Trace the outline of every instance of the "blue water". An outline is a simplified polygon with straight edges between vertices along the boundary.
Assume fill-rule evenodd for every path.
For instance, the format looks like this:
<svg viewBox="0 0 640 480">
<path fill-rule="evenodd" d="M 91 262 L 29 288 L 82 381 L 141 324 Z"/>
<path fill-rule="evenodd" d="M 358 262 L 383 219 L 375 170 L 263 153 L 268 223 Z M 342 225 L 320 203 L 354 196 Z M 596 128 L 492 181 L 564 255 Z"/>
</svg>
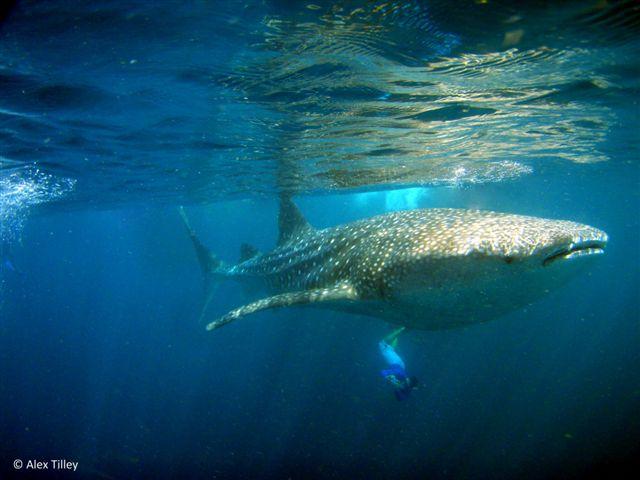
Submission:
<svg viewBox="0 0 640 480">
<path fill-rule="evenodd" d="M 633 463 L 640 449 L 640 204 L 639 13 L 636 2 L 587 3 L 435 2 L 160 2 L 159 6 L 113 0 L 80 6 L 70 2 L 19 2 L 3 9 L 0 30 L 0 230 L 2 238 L 0 277 L 0 478 L 348 478 L 557 478 L 614 475 Z M 235 262 L 242 242 L 269 251 L 277 240 L 278 193 L 288 191 L 313 226 L 324 228 L 393 210 L 438 207 L 478 208 L 583 222 L 605 230 L 611 239 L 605 255 L 592 270 L 536 303 L 487 324 L 449 331 L 406 331 L 397 349 L 421 386 L 400 403 L 377 373 L 384 366 L 376 345 L 391 329 L 381 320 L 314 309 L 286 309 L 262 312 L 210 333 L 197 323 L 203 288 L 199 267 L 175 206 L 184 205 L 204 242 L 226 262 Z M 218 316 L 254 297 L 231 281 L 221 285 L 210 309 Z M 78 461 L 77 472 L 15 470 L 15 459 Z"/>
</svg>

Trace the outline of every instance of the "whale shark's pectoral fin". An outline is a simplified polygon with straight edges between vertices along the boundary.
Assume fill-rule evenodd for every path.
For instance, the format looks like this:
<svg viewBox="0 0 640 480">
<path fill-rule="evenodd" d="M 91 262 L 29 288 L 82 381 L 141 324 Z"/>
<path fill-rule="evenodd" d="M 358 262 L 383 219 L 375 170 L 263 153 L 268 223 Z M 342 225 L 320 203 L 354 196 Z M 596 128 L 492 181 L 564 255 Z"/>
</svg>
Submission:
<svg viewBox="0 0 640 480">
<path fill-rule="evenodd" d="M 262 299 L 240 307 L 230 312 L 207 325 L 207 330 L 213 330 L 233 321 L 243 316 L 267 309 L 309 304 L 347 300 L 356 300 L 359 298 L 355 289 L 349 282 L 342 282 L 332 287 L 285 293 Z"/>
</svg>

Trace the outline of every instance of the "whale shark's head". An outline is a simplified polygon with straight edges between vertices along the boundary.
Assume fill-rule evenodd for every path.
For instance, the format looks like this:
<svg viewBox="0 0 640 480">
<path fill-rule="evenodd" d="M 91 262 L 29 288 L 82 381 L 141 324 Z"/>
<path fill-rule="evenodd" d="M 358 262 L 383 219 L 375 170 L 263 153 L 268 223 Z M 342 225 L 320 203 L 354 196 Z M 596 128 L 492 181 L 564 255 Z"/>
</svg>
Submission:
<svg viewBox="0 0 640 480">
<path fill-rule="evenodd" d="M 387 227 L 385 237 L 379 242 L 381 251 L 391 252 L 390 259 L 385 263 L 378 282 L 382 282 L 384 294 L 393 302 L 401 315 L 412 317 L 406 323 L 418 328 L 445 328 L 489 320 L 505 312 L 527 305 L 546 294 L 559 290 L 561 285 L 587 267 L 605 251 L 608 239 L 606 232 L 593 227 L 573 222 L 482 211 L 446 209 L 399 212 L 392 227 Z"/>
<path fill-rule="evenodd" d="M 544 269 L 561 265 L 567 266 L 569 261 L 578 259 L 585 260 L 604 253 L 608 240 L 607 234 L 599 229 L 586 225 L 569 221 L 548 219 L 526 216 L 477 211 L 461 211 L 461 217 L 448 227 L 441 225 L 442 231 L 448 245 L 442 253 L 448 255 L 493 260 L 517 267 L 520 263 L 531 269 Z M 578 261 L 571 264 L 578 265 Z"/>
</svg>

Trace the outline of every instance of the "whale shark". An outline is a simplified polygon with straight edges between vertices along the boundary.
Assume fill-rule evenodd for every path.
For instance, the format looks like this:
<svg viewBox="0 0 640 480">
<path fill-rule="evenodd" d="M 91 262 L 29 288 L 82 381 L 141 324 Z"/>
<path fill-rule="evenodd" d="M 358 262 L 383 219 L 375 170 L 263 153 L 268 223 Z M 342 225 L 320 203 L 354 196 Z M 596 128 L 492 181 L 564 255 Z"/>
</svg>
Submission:
<svg viewBox="0 0 640 480">
<path fill-rule="evenodd" d="M 250 290 L 263 292 L 261 298 L 241 306 L 207 323 L 206 330 L 213 330 L 240 318 L 263 310 L 295 306 L 310 306 L 380 318 L 390 323 L 421 330 L 449 329 L 488 321 L 529 304 L 558 289 L 573 277 L 586 270 L 605 250 L 609 238 L 603 230 L 575 222 L 488 211 L 446 208 L 418 209 L 388 213 L 326 229 L 315 229 L 307 221 L 289 196 L 280 199 L 278 244 L 272 251 L 262 253 L 246 243 L 241 246 L 240 261 L 233 266 L 222 262 L 206 247 L 193 230 L 183 208 L 180 213 L 196 252 L 204 276 L 207 294 L 200 317 L 203 323 L 217 284 L 226 278 L 244 283 Z"/>
</svg>

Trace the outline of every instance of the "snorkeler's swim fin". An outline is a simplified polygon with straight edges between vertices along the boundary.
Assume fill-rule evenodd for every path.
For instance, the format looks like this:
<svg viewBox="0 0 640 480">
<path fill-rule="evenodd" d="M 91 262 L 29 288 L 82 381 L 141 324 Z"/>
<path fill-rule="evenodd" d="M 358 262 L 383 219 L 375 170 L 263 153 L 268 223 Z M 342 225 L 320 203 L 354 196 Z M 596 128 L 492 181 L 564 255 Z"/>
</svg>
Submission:
<svg viewBox="0 0 640 480">
<path fill-rule="evenodd" d="M 178 209 L 180 215 L 193 244 L 203 275 L 205 296 L 198 321 L 202 323 L 209 305 L 215 293 L 215 290 L 220 280 L 224 274 L 224 267 L 222 263 L 201 241 L 192 228 L 183 207 L 181 205 Z"/>
</svg>

